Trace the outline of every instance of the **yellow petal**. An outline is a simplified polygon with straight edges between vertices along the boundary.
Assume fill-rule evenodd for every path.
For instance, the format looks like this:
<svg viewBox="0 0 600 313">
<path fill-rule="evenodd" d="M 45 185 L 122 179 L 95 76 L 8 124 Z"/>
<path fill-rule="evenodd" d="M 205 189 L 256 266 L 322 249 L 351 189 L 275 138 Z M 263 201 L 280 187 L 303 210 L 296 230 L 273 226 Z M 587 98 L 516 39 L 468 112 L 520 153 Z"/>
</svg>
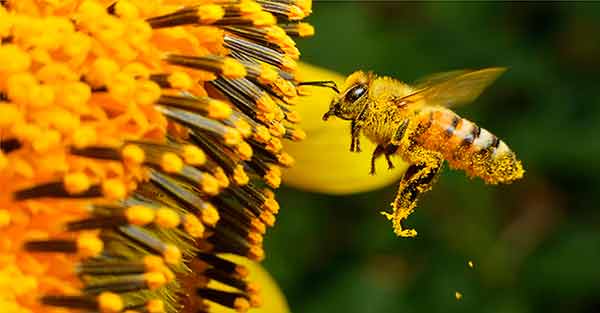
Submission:
<svg viewBox="0 0 600 313">
<path fill-rule="evenodd" d="M 389 184 L 399 179 L 408 166 L 397 157 L 391 157 L 395 166 L 394 170 L 388 170 L 387 165 L 383 157 L 376 162 L 377 174 L 373 176 L 369 175 L 371 155 L 376 146 L 366 138 L 361 138 L 361 153 L 354 153 L 349 151 L 350 143 L 350 122 L 331 117 L 327 122 L 322 120 L 323 114 L 327 111 L 334 94 L 332 90 L 326 88 L 310 87 L 310 95 L 299 99 L 295 108 L 302 117 L 300 128 L 306 131 L 307 136 L 305 140 L 298 142 L 285 142 L 285 149 L 295 158 L 296 162 L 294 166 L 286 171 L 283 182 L 290 186 L 305 190 L 330 194 L 347 194 L 372 190 Z M 341 86 L 344 80 L 344 76 L 334 72 L 306 64 L 300 64 L 298 75 L 301 81 L 332 80 Z"/>
<path fill-rule="evenodd" d="M 246 258 L 234 255 L 224 255 L 225 258 L 245 267 L 249 270 L 249 274 L 247 281 L 254 283 L 260 287 L 260 295 L 262 303 L 259 308 L 253 308 L 248 311 L 248 313 L 289 313 L 290 311 L 285 297 L 272 277 L 259 263 L 250 260 Z M 219 313 L 229 313 L 234 312 L 230 309 L 216 304 L 208 303 L 211 307 L 210 312 Z M 208 287 L 222 290 L 235 291 L 225 286 L 214 281 L 211 281 Z"/>
</svg>

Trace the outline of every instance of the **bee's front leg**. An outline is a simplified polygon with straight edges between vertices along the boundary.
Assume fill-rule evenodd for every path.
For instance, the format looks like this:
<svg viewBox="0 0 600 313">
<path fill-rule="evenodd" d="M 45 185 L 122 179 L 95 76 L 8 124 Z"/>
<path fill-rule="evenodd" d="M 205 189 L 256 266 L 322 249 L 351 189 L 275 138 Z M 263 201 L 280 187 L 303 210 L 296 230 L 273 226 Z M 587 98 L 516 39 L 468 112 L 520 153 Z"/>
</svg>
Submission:
<svg viewBox="0 0 600 313">
<path fill-rule="evenodd" d="M 414 210 L 419 196 L 426 191 L 430 190 L 443 162 L 442 155 L 438 152 L 430 151 L 417 147 L 410 154 L 409 158 L 412 163 L 407 170 L 399 185 L 398 191 L 395 199 L 392 203 L 393 213 L 382 213 L 393 222 L 394 231 L 398 236 L 407 237 L 412 237 L 417 235 L 415 229 L 403 229 L 402 223 Z"/>
<path fill-rule="evenodd" d="M 356 120 L 352 120 L 351 125 L 351 139 L 350 152 L 361 152 L 360 145 L 360 138 L 359 140 L 360 135 L 360 131 L 362 127 L 362 123 Z"/>
</svg>

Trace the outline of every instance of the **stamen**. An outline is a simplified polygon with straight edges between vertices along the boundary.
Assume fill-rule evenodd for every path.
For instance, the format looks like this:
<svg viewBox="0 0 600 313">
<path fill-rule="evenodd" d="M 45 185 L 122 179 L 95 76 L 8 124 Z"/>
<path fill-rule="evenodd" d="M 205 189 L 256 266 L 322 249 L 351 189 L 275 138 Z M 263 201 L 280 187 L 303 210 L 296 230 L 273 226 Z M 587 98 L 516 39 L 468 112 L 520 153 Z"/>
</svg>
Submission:
<svg viewBox="0 0 600 313">
<path fill-rule="evenodd" d="M 246 71 L 243 65 L 234 59 L 230 58 L 213 55 L 207 55 L 201 57 L 169 54 L 164 61 L 177 65 L 216 73 L 232 79 L 245 77 Z"/>
<path fill-rule="evenodd" d="M 222 120 L 227 118 L 233 113 L 229 105 L 221 101 L 207 97 L 172 96 L 168 95 L 162 95 L 156 103 L 169 107 L 173 107 L 192 112 L 196 112 L 211 118 Z"/>
<path fill-rule="evenodd" d="M 225 11 L 221 6 L 214 4 L 209 4 L 205 5 L 189 8 L 185 8 L 170 14 L 150 18 L 146 20 L 150 25 L 154 29 L 184 25 L 197 24 L 202 25 L 211 24 L 221 19 L 225 16 Z"/>
<path fill-rule="evenodd" d="M 217 303 L 230 308 L 234 309 L 239 312 L 247 312 L 250 307 L 250 303 L 245 295 L 240 293 L 227 292 L 218 290 L 203 288 L 199 288 L 201 289 L 197 289 L 197 294 L 202 297 L 213 302 Z"/>
<path fill-rule="evenodd" d="M 273 49 L 265 47 L 247 40 L 241 38 L 237 38 L 230 35 L 224 35 L 224 45 L 225 47 L 243 55 L 274 65 L 285 70 L 293 71 L 297 68 L 297 64 L 292 58 Z"/>
<path fill-rule="evenodd" d="M 304 37 L 313 36 L 315 31 L 313 26 L 307 23 L 301 22 L 299 23 L 292 23 L 281 25 L 280 26 L 284 29 L 286 33 L 292 36 Z"/>
</svg>

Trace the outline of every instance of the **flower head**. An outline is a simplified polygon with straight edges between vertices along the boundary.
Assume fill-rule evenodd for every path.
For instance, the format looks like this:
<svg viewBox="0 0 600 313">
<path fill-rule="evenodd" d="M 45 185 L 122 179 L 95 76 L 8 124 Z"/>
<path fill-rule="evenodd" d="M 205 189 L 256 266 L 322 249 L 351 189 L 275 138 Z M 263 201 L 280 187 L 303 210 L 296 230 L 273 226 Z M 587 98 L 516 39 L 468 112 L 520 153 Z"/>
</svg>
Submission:
<svg viewBox="0 0 600 313">
<path fill-rule="evenodd" d="M 264 257 L 262 242 L 266 228 L 273 225 L 279 206 L 272 191 L 281 183 L 281 168 L 293 164 L 291 156 L 282 150 L 282 139 L 300 140 L 305 134 L 293 125 L 300 120 L 290 104 L 298 94 L 295 72 L 299 52 L 290 36 L 307 36 L 314 32 L 309 25 L 299 21 L 311 12 L 310 0 L 206 0 L 186 1 L 164 0 L 7 0 L 0 7 L 0 185 L 4 188 L 0 197 L 0 306 L 11 312 L 68 312 L 76 310 L 106 313 L 127 312 L 205 312 L 215 304 L 241 311 L 260 305 L 259 288 L 247 279 L 247 269 L 222 255 L 234 254 L 258 261 Z"/>
</svg>

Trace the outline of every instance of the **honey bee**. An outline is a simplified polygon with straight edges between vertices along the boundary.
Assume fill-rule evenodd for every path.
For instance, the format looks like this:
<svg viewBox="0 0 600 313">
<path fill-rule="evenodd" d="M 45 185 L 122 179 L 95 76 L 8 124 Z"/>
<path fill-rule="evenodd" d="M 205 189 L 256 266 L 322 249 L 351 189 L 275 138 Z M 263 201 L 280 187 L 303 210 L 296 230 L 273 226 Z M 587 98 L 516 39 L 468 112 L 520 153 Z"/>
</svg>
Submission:
<svg viewBox="0 0 600 313">
<path fill-rule="evenodd" d="M 416 230 L 403 228 L 403 222 L 415 209 L 417 200 L 422 193 L 430 190 L 445 159 L 452 168 L 464 170 L 471 177 L 476 176 L 482 178 L 488 184 L 510 183 L 522 177 L 524 173 L 522 164 L 504 141 L 472 122 L 459 116 L 449 108 L 474 101 L 482 91 L 504 72 L 505 68 L 486 68 L 478 70 L 461 70 L 431 75 L 412 86 L 392 78 L 378 76 L 370 72 L 357 71 L 347 77 L 341 92 L 331 102 L 329 111 L 324 114 L 323 121 L 332 116 L 351 121 L 351 137 L 350 152 L 360 152 L 360 137 L 361 133 L 377 145 L 372 155 L 370 173 L 375 175 L 375 161 L 384 155 L 389 168 L 394 168 L 389 156 L 398 154 L 409 166 L 401 180 L 395 200 L 391 204 L 393 212 L 382 212 L 393 224 L 394 231 L 398 236 L 407 237 L 416 236 Z"/>
</svg>

